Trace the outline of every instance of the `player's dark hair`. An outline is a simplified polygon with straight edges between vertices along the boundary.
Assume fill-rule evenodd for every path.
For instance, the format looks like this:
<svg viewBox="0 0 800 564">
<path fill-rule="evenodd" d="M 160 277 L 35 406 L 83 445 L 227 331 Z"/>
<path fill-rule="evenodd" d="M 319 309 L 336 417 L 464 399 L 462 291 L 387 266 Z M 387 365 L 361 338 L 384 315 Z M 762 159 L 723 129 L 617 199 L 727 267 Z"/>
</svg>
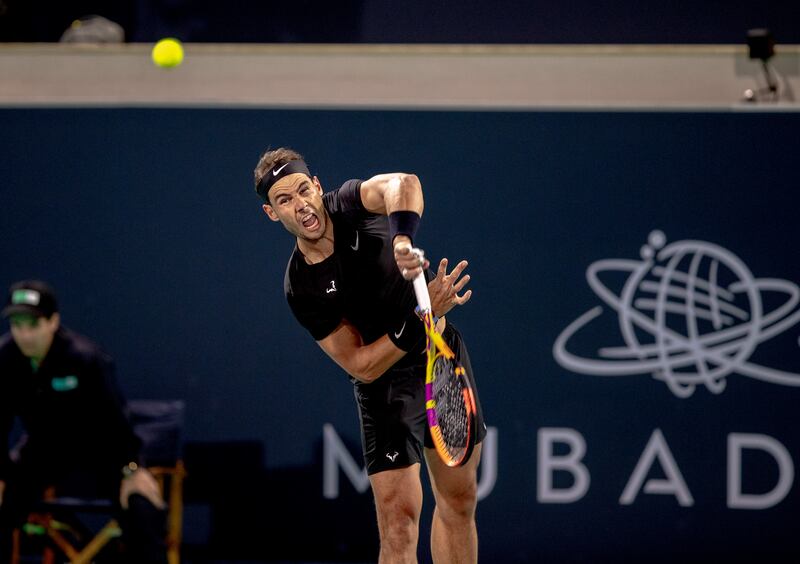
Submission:
<svg viewBox="0 0 800 564">
<path fill-rule="evenodd" d="M 265 175 L 277 165 L 286 163 L 293 160 L 299 160 L 304 161 L 303 157 L 297 152 L 291 149 L 282 147 L 272 150 L 268 149 L 261 157 L 254 171 L 254 184 L 256 192 L 261 196 L 269 203 L 268 199 L 266 194 L 262 195 L 259 191 L 259 187 Z"/>
</svg>

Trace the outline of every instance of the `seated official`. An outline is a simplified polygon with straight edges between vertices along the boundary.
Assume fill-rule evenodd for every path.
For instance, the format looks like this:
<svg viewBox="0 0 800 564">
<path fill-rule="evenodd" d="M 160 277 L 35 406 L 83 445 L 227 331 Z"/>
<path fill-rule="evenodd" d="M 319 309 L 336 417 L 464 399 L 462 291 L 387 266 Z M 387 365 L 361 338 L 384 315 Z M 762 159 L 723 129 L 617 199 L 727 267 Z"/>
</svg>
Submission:
<svg viewBox="0 0 800 564">
<path fill-rule="evenodd" d="M 103 498 L 113 501 L 122 530 L 126 559 L 139 563 L 166 563 L 164 502 L 155 478 L 138 464 L 141 442 L 136 436 L 126 415 L 124 400 L 117 386 L 113 359 L 92 341 L 61 326 L 56 297 L 51 287 L 42 281 L 30 280 L 12 284 L 2 315 L 10 321 L 10 332 L 0 337 L 0 514 L 0 562 L 5 561 L 11 550 L 11 536 L 14 528 L 20 527 L 48 488 L 54 488 L 56 495 Z M 16 417 L 20 419 L 26 438 L 14 462 L 10 459 L 8 439 Z"/>
</svg>

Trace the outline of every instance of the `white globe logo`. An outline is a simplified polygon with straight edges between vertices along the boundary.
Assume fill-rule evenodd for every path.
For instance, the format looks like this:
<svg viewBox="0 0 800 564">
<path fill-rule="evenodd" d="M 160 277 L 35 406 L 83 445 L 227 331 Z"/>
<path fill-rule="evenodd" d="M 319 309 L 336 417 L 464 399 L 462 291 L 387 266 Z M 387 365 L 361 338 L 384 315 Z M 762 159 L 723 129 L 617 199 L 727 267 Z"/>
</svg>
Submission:
<svg viewBox="0 0 800 564">
<path fill-rule="evenodd" d="M 687 398 L 701 385 L 717 395 L 725 389 L 727 376 L 734 372 L 779 384 L 800 386 L 800 375 L 755 365 L 747 362 L 759 343 L 789 328 L 800 320 L 800 311 L 795 311 L 800 295 L 797 285 L 784 280 L 755 278 L 745 264 L 729 250 L 704 241 L 679 241 L 665 246 L 666 238 L 661 231 L 653 231 L 640 252 L 643 261 L 615 259 L 597 261 L 587 268 L 587 279 L 591 287 L 605 303 L 617 312 L 620 331 L 625 347 L 602 347 L 596 359 L 580 357 L 569 352 L 566 345 L 570 337 L 602 312 L 602 307 L 595 307 L 570 325 L 561 333 L 554 346 L 554 357 L 563 366 L 575 372 L 605 376 L 649 373 L 656 379 L 664 382 L 677 397 Z M 599 277 L 607 272 L 627 273 L 628 277 L 617 295 Z M 762 295 L 764 291 L 780 292 L 787 297 L 783 304 L 769 312 L 764 312 Z"/>
</svg>

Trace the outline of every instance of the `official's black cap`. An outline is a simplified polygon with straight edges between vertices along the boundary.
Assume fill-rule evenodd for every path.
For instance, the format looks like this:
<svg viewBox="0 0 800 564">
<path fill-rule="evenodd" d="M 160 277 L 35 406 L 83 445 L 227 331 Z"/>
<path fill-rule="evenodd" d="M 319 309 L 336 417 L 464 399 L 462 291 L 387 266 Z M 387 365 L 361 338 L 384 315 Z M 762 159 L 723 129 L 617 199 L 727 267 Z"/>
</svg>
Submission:
<svg viewBox="0 0 800 564">
<path fill-rule="evenodd" d="M 5 306 L 2 312 L 3 317 L 8 317 L 17 314 L 27 314 L 39 317 L 50 318 L 58 309 L 58 305 L 54 290 L 47 283 L 37 280 L 25 280 L 11 284 Z"/>
</svg>

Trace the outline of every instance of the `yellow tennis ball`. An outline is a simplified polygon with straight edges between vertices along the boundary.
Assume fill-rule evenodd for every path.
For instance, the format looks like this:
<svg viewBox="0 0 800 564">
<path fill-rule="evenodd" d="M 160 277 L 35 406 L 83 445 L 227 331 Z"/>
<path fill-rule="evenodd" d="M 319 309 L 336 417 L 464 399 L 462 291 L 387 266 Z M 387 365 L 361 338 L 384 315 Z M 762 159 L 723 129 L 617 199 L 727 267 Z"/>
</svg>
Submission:
<svg viewBox="0 0 800 564">
<path fill-rule="evenodd" d="M 184 54 L 182 45 L 180 41 L 174 38 L 164 38 L 157 42 L 153 48 L 151 54 L 153 62 L 158 66 L 164 68 L 170 68 L 178 66 L 182 63 Z"/>
</svg>

